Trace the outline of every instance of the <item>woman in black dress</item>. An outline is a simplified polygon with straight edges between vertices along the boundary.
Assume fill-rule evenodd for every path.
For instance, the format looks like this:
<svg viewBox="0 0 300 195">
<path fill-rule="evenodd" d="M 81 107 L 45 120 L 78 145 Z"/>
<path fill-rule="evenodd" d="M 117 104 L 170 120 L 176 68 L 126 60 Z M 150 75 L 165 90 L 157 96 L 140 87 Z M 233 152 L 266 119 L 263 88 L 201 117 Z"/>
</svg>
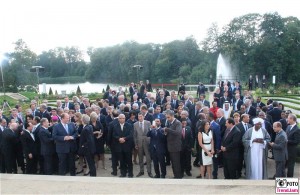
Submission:
<svg viewBox="0 0 300 195">
<path fill-rule="evenodd" d="M 102 125 L 100 121 L 98 120 L 98 116 L 96 112 L 92 112 L 90 115 L 90 125 L 92 126 L 93 130 L 94 137 L 96 149 L 95 155 L 94 156 L 96 167 L 97 169 L 99 166 L 99 161 L 102 160 L 102 168 L 106 170 L 105 165 L 104 146 L 105 142 L 104 133 L 103 135 L 104 130 Z"/>
</svg>

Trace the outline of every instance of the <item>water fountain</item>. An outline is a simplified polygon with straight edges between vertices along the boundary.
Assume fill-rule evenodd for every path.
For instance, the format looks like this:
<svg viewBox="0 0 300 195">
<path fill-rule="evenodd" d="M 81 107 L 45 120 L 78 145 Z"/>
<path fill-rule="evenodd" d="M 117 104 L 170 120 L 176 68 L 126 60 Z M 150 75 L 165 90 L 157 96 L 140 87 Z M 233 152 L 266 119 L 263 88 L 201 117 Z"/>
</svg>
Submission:
<svg viewBox="0 0 300 195">
<path fill-rule="evenodd" d="M 233 68 L 228 59 L 226 58 L 220 53 L 218 57 L 217 63 L 216 76 L 216 83 L 217 85 L 219 81 L 224 81 L 226 80 L 231 81 L 236 80 L 236 73 Z"/>
</svg>

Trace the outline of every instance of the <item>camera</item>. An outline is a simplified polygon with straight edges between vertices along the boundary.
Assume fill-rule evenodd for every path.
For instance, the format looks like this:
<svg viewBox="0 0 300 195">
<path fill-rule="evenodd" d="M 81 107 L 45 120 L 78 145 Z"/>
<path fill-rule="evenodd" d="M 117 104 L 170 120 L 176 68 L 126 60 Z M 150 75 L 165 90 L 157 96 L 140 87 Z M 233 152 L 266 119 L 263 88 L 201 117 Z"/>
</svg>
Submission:
<svg viewBox="0 0 300 195">
<path fill-rule="evenodd" d="M 285 179 L 278 179 L 277 182 L 277 187 L 284 188 L 288 187 L 287 186 L 287 180 Z"/>
</svg>

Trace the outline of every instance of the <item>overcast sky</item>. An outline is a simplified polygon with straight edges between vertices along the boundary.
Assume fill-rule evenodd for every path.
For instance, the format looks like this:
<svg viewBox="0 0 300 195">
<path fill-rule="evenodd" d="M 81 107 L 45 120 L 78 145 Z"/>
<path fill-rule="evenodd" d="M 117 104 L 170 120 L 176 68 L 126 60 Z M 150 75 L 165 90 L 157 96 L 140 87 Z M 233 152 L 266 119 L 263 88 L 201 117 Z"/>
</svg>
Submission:
<svg viewBox="0 0 300 195">
<path fill-rule="evenodd" d="M 214 21 L 221 27 L 227 24 L 235 17 L 250 13 L 260 13 L 273 12 L 277 11 L 282 17 L 293 16 L 300 18 L 300 11 L 296 0 L 71 0 L 7 0 L 1 2 L 0 20 L 1 24 L 0 33 L 0 53 L 12 51 L 13 47 L 12 43 L 21 38 L 27 43 L 31 50 L 39 54 L 43 51 L 47 51 L 56 47 L 77 46 L 84 50 L 91 46 L 94 47 L 101 47 L 110 46 L 124 42 L 128 40 L 134 40 L 140 43 L 163 43 L 178 39 L 182 40 L 191 35 L 193 35 L 199 43 L 205 38 L 207 30 Z"/>
</svg>

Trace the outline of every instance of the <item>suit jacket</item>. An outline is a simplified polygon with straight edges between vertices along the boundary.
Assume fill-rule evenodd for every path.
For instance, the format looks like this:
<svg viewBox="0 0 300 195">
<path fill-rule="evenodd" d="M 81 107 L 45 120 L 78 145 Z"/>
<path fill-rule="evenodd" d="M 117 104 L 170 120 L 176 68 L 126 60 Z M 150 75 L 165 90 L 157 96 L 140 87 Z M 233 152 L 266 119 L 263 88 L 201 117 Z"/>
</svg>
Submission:
<svg viewBox="0 0 300 195">
<path fill-rule="evenodd" d="M 68 102 L 67 106 L 70 110 L 74 110 L 75 108 L 73 103 L 69 102 Z M 66 103 L 63 103 L 62 107 L 65 108 L 66 107 Z"/>
<path fill-rule="evenodd" d="M 221 135 L 222 139 L 224 136 L 224 135 L 226 128 L 225 123 L 226 125 L 226 121 L 225 117 L 221 117 L 223 118 L 219 118 L 215 121 L 220 125 Z"/>
<path fill-rule="evenodd" d="M 35 140 L 36 139 L 33 139 L 29 132 L 28 132 L 24 130 L 23 133 L 20 138 L 21 138 L 22 148 L 23 146 L 23 151 L 25 156 L 26 156 L 27 158 L 30 153 L 34 156 L 37 156 L 38 155 L 38 151 L 37 144 Z"/>
<path fill-rule="evenodd" d="M 114 141 L 113 144 L 115 144 L 115 152 L 131 152 L 131 151 L 133 148 L 133 127 L 128 123 L 124 123 L 123 130 L 122 132 L 121 127 L 121 126 L 119 122 L 118 123 L 114 125 L 113 136 Z M 122 137 L 126 138 L 124 143 L 120 143 L 119 140 L 119 138 L 123 138 Z"/>
<path fill-rule="evenodd" d="M 203 105 L 209 108 L 210 108 L 210 102 L 208 100 L 204 100 L 203 102 L 202 100 Z"/>
<path fill-rule="evenodd" d="M 251 119 L 255 117 L 256 117 L 256 108 L 252 106 L 251 105 L 248 111 L 248 113 L 246 108 L 246 114 L 250 114 L 249 115 Z"/>
<path fill-rule="evenodd" d="M 227 148 L 225 152 L 223 152 L 223 157 L 229 159 L 238 159 L 239 157 L 239 150 L 240 146 L 241 134 L 239 130 L 235 125 L 233 128 L 227 136 L 227 137 L 224 136 L 222 140 L 222 146 Z"/>
<path fill-rule="evenodd" d="M 42 113 L 41 114 L 41 118 L 47 118 L 49 122 L 51 121 L 51 117 L 47 110 Z"/>
<path fill-rule="evenodd" d="M 156 104 L 159 105 L 163 106 L 166 102 L 167 102 L 165 96 L 162 100 L 159 96 L 156 101 Z"/>
<path fill-rule="evenodd" d="M 164 133 L 163 129 L 160 127 L 156 129 L 150 129 L 150 131 L 148 131 L 147 136 L 150 137 L 150 143 L 149 148 L 150 152 L 152 155 L 156 153 L 161 154 L 166 154 L 167 148 L 167 144 L 166 135 Z"/>
<path fill-rule="evenodd" d="M 242 122 L 239 123 L 235 126 L 240 130 L 241 134 L 241 138 L 242 138 L 246 131 L 245 127 Z M 248 123 L 247 124 L 248 130 L 253 126 Z"/>
<path fill-rule="evenodd" d="M 255 106 L 255 108 L 258 107 L 262 108 L 262 107 L 266 106 L 263 102 L 259 102 L 258 104 L 257 102 L 252 106 Z"/>
<path fill-rule="evenodd" d="M 239 100 L 234 100 L 233 103 L 233 110 L 238 110 L 239 112 L 241 105 L 243 105 L 243 102 L 240 98 Z M 236 103 L 237 101 L 237 105 Z"/>
<path fill-rule="evenodd" d="M 221 149 L 221 143 L 222 139 L 221 136 L 221 132 L 220 125 L 214 121 L 212 122 L 211 122 L 210 126 L 212 130 L 213 134 L 214 146 L 214 150 L 216 151 Z"/>
<path fill-rule="evenodd" d="M 140 122 L 138 121 L 133 125 L 134 129 L 133 138 L 134 136 L 134 142 L 136 146 L 141 147 L 142 147 L 144 142 L 148 145 L 150 144 L 150 140 L 147 136 L 147 134 L 150 129 L 151 123 L 149 121 L 145 120 L 144 121 L 143 123 L 144 129 L 140 128 Z"/>
<path fill-rule="evenodd" d="M 288 152 L 289 158 L 290 159 L 295 159 L 297 155 L 297 146 L 300 142 L 300 130 L 296 124 L 292 129 L 290 125 L 288 126 L 286 131 L 288 140 L 287 145 Z"/>
<path fill-rule="evenodd" d="M 6 128 L 2 133 L 2 150 L 3 154 L 7 155 L 11 155 L 10 156 L 15 154 L 15 148 L 18 141 L 17 137 L 15 132 L 8 128 Z"/>
<path fill-rule="evenodd" d="M 179 152 L 181 151 L 182 141 L 182 126 L 181 122 L 176 119 L 171 123 L 170 125 L 168 121 L 168 124 L 166 128 L 165 127 L 165 131 L 167 134 L 167 147 L 169 152 Z"/>
<path fill-rule="evenodd" d="M 41 118 L 42 115 L 40 111 L 36 110 L 32 112 L 32 113 L 34 117 L 37 116 Z"/>
<path fill-rule="evenodd" d="M 79 154 L 85 155 L 86 154 L 94 154 L 96 151 L 95 141 L 94 140 L 93 129 L 91 125 L 86 125 L 82 130 L 80 135 L 79 146 Z"/>
<path fill-rule="evenodd" d="M 280 121 L 278 121 L 282 124 L 282 128 L 285 132 L 288 126 L 287 120 L 285 119 L 280 119 Z"/>
<path fill-rule="evenodd" d="M 182 134 L 182 150 L 186 150 L 191 151 L 194 146 L 193 135 L 191 128 L 188 126 L 184 128 L 185 130 L 185 136 L 184 138 Z"/>
<path fill-rule="evenodd" d="M 107 138 L 106 142 L 107 140 L 107 145 L 109 146 L 112 151 L 114 151 L 114 145 L 115 147 L 113 136 L 114 127 L 117 123 L 118 125 L 118 119 L 113 119 L 109 116 L 107 116 L 106 119 L 107 124 L 108 128 L 108 134 L 106 140 Z"/>
<path fill-rule="evenodd" d="M 46 129 L 43 127 L 41 127 L 39 132 L 38 135 L 40 140 L 41 148 L 40 154 L 43 155 L 51 155 L 55 154 L 55 147 L 54 140 L 51 133 L 48 129 Z"/>
<path fill-rule="evenodd" d="M 62 123 L 57 123 L 53 128 L 53 139 L 55 140 L 56 146 L 56 152 L 59 153 L 65 153 L 76 152 L 77 147 L 76 140 L 78 134 L 76 129 L 74 123 L 68 123 L 68 132 L 70 133 L 67 133 L 65 128 L 63 127 Z M 65 135 L 66 136 L 71 136 L 75 139 L 66 141 L 64 139 Z"/>
<path fill-rule="evenodd" d="M 279 108 L 275 107 L 267 113 L 270 115 L 271 115 L 273 122 L 276 122 L 280 120 L 281 118 L 281 112 L 282 112 Z"/>
<path fill-rule="evenodd" d="M 228 101 L 231 105 L 231 100 L 229 96 L 226 97 L 226 99 L 223 95 L 220 99 L 220 104 L 222 108 L 224 106 L 222 105 L 226 102 L 224 101 Z"/>
<path fill-rule="evenodd" d="M 153 121 L 153 116 L 151 114 L 147 113 L 144 117 L 144 120 L 146 120 L 150 122 L 151 124 Z"/>
<path fill-rule="evenodd" d="M 287 142 L 287 137 L 286 133 L 282 130 L 278 133 L 277 133 L 273 146 L 272 145 L 273 150 L 274 160 L 277 161 L 284 161 L 288 159 Z"/>
</svg>

